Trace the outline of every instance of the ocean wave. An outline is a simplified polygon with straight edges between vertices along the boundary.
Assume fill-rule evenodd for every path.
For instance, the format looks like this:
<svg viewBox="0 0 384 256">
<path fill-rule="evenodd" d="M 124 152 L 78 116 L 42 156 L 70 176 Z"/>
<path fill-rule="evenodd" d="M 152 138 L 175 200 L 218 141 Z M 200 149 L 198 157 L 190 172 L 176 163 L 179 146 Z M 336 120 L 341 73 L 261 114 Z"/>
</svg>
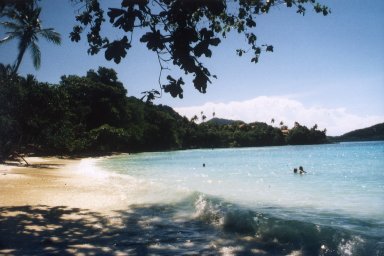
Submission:
<svg viewBox="0 0 384 256">
<path fill-rule="evenodd" d="M 240 190 L 230 190 L 231 187 L 247 186 L 247 182 L 235 183 L 232 176 L 227 181 L 227 187 L 219 183 L 217 190 L 211 189 L 204 190 L 206 185 L 210 188 L 215 185 L 202 182 L 189 186 L 176 180 L 184 178 L 190 185 L 195 177 L 175 169 L 163 168 L 156 169 L 157 164 L 146 168 L 145 162 L 136 165 L 123 160 L 119 162 L 114 162 L 105 169 L 114 170 L 110 177 L 114 191 L 122 194 L 126 199 L 121 202 L 128 205 L 137 204 L 136 215 L 130 216 L 132 223 L 139 222 L 144 228 L 135 233 L 139 243 L 143 237 L 142 231 L 147 229 L 149 237 L 145 244 L 155 240 L 157 244 L 151 245 L 152 250 L 164 249 L 169 254 L 187 254 L 194 251 L 196 255 L 222 255 L 228 254 L 237 255 L 247 255 L 251 254 L 262 255 L 370 255 L 384 256 L 384 223 L 379 215 L 356 214 L 345 205 L 339 210 L 338 205 L 341 201 L 334 200 L 325 193 L 315 192 L 322 197 L 315 197 L 310 200 L 311 204 L 296 204 L 281 195 L 290 189 L 285 185 L 290 184 L 297 186 L 298 180 L 303 181 L 304 177 L 291 177 L 293 183 L 286 183 L 284 178 L 280 177 L 277 184 L 282 194 L 277 193 L 279 201 L 273 199 L 268 186 L 265 190 L 267 194 L 257 197 L 250 197 L 245 200 L 239 196 L 233 197 L 231 193 L 236 193 Z M 213 177 L 214 173 L 207 172 L 208 168 L 204 168 L 204 178 Z M 355 198 L 357 194 L 347 193 L 348 198 Z M 307 179 L 305 184 L 309 187 L 314 184 Z M 220 180 L 226 174 L 224 166 L 219 168 L 224 168 Z M 263 191 L 262 187 L 257 187 L 257 192 Z M 322 199 L 321 204 L 316 203 L 318 198 Z M 183 249 L 173 249 L 172 245 Z M 260 185 L 269 183 L 264 180 Z M 232 192 L 226 194 L 226 188 Z M 315 179 L 316 185 L 321 181 Z M 207 194 L 213 194 L 222 196 L 211 196 Z M 183 171 L 186 167 L 180 167 Z M 248 195 L 244 192 L 240 195 Z"/>
<path fill-rule="evenodd" d="M 215 197 L 211 197 L 201 193 L 196 192 L 187 199 L 193 211 L 192 216 L 195 219 L 216 227 L 226 233 L 238 236 L 249 237 L 260 243 L 269 251 L 278 248 L 281 250 L 293 251 L 298 250 L 304 255 L 384 255 L 384 239 L 378 235 L 374 236 L 336 226 L 323 225 L 312 222 L 277 217 L 270 213 L 260 212 L 245 207 L 230 203 Z"/>
</svg>

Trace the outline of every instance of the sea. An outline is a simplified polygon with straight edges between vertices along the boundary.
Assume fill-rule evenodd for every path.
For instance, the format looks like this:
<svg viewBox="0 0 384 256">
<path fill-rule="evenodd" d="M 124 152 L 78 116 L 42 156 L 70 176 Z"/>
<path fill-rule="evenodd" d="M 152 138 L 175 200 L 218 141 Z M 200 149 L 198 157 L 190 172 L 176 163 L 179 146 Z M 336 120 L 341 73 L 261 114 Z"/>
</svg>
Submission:
<svg viewBox="0 0 384 256">
<path fill-rule="evenodd" d="M 113 191 L 121 196 L 121 204 L 127 204 L 126 216 L 130 224 L 127 231 L 128 241 L 124 244 L 116 244 L 117 249 L 131 246 L 133 254 L 164 255 L 378 255 L 384 255 L 384 140 L 371 142 L 352 142 L 316 145 L 240 148 L 182 150 L 178 151 L 126 154 L 100 159 L 95 164 L 100 171 L 105 173 L 113 186 Z M 305 174 L 293 173 L 294 168 L 304 168 Z"/>
</svg>

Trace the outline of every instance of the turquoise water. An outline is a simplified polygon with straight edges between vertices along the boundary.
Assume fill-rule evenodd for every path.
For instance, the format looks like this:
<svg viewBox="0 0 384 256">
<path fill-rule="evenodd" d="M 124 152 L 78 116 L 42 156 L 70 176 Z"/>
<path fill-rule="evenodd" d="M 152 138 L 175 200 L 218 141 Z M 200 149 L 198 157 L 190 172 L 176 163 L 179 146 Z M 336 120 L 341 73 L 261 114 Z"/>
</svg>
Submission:
<svg viewBox="0 0 384 256">
<path fill-rule="evenodd" d="M 194 223 L 193 229 L 199 228 L 198 237 L 224 237 L 233 243 L 222 244 L 220 250 L 228 250 L 233 254 L 257 254 L 253 247 L 262 248 L 259 254 L 282 255 L 297 253 L 301 255 L 384 255 L 384 142 L 361 142 L 320 145 L 200 150 L 193 150 L 122 155 L 102 160 L 98 164 L 102 169 L 109 172 L 113 178 L 116 191 L 122 195 L 122 203 L 133 204 L 139 209 L 141 204 L 165 218 L 182 223 Z M 179 244 L 179 253 L 184 254 L 193 251 L 202 255 L 203 241 L 198 245 L 185 248 Z M 302 166 L 307 173 L 302 175 L 293 173 L 293 169 Z M 191 230 L 183 225 L 180 229 L 189 234 Z M 166 206 L 167 211 L 159 211 L 159 206 Z M 189 235 L 184 235 L 187 241 Z"/>
</svg>

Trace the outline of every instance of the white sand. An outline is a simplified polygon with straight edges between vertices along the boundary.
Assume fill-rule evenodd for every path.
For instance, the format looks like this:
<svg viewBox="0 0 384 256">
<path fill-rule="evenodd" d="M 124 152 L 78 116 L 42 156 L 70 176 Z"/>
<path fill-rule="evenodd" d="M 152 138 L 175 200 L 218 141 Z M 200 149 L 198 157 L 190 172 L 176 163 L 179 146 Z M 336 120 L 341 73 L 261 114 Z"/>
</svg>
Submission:
<svg viewBox="0 0 384 256">
<path fill-rule="evenodd" d="M 95 169 L 94 163 L 97 159 L 88 158 L 84 159 L 62 159 L 50 157 L 46 158 L 31 157 L 26 159 L 30 163 L 30 167 L 23 167 L 12 165 L 0 165 L 0 206 L 44 205 L 49 206 L 61 206 L 74 207 L 96 211 L 108 211 L 119 210 L 124 208 L 119 199 L 119 195 L 115 194 L 108 179 L 99 173 Z"/>
</svg>

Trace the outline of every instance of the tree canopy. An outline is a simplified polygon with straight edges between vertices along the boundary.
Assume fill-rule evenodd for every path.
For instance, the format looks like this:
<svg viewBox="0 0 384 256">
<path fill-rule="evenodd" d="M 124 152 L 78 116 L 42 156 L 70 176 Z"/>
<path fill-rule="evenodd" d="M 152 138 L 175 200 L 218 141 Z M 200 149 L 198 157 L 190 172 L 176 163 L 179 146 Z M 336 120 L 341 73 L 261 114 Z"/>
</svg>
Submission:
<svg viewBox="0 0 384 256">
<path fill-rule="evenodd" d="M 216 78 L 203 63 L 204 58 L 213 56 L 213 48 L 217 46 L 233 31 L 245 37 L 249 45 L 249 49 L 236 49 L 236 53 L 241 56 L 248 52 L 252 53 L 251 62 L 257 63 L 263 50 L 273 52 L 273 46 L 268 44 L 259 44 L 255 31 L 257 16 L 268 13 L 273 7 L 280 6 L 292 8 L 299 14 L 304 15 L 309 8 L 323 15 L 329 15 L 330 9 L 316 0 L 195 0 L 191 1 L 181 0 L 121 0 L 119 5 L 109 7 L 107 11 L 103 9 L 98 0 L 73 0 L 71 1 L 86 3 L 76 18 L 79 24 L 74 27 L 70 35 L 72 41 L 80 41 L 83 33 L 85 33 L 89 46 L 88 53 L 92 55 L 103 51 L 106 59 L 118 63 L 127 56 L 127 51 L 133 47 L 133 35 L 136 31 L 140 36 L 140 42 L 145 44 L 148 49 L 156 54 L 160 65 L 160 74 L 159 81 L 161 89 L 175 97 L 183 98 L 183 77 L 172 77 L 169 73 L 165 80 L 161 73 L 168 70 L 170 63 L 178 67 L 187 75 L 192 75 L 194 87 L 201 93 L 205 93 L 212 78 Z M 115 28 L 123 32 L 120 39 L 112 39 L 103 35 L 102 26 L 106 19 Z M 160 94 L 157 90 L 147 91 L 148 97 L 152 99 Z"/>
<path fill-rule="evenodd" d="M 258 122 L 247 124 L 237 121 L 218 122 L 217 117 L 206 122 L 207 116 L 201 112 L 200 124 L 195 123 L 198 117 L 189 120 L 181 116 L 168 106 L 145 103 L 135 97 L 127 97 L 127 92 L 121 82 L 117 79 L 116 72 L 112 69 L 101 67 L 96 70 L 89 70 L 85 76 L 70 75 L 62 76 L 59 84 L 51 84 L 39 82 L 31 75 L 24 77 L 8 72 L 9 66 L 0 65 L 0 160 L 7 158 L 13 151 L 47 154 L 104 154 L 108 152 L 127 152 L 201 148 L 259 146 L 294 144 L 309 144 L 326 142 L 325 131 L 318 131 L 316 126 L 310 129 L 298 124 L 284 135 L 283 129 Z"/>
</svg>

